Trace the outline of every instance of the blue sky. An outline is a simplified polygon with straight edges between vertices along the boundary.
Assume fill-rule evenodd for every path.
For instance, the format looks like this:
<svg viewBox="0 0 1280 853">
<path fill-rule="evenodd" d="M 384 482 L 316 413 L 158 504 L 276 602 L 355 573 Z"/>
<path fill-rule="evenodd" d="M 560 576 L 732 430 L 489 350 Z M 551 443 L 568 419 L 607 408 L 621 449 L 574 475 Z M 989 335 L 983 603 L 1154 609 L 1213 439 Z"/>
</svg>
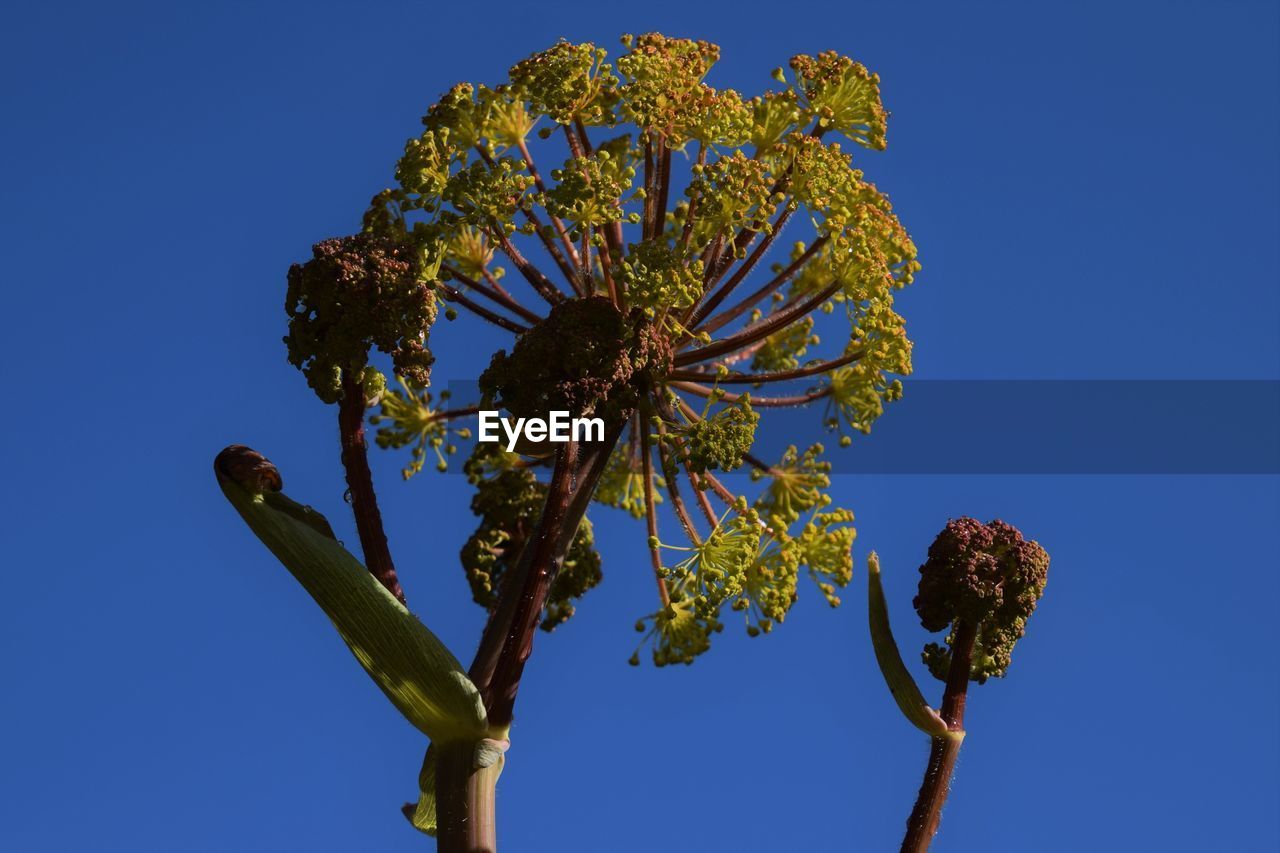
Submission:
<svg viewBox="0 0 1280 853">
<path fill-rule="evenodd" d="M 319 612 L 226 507 L 209 470 L 213 454 L 232 441 L 259 447 L 280 466 L 289 492 L 327 512 L 350 542 L 332 417 L 283 358 L 283 271 L 317 239 L 349 231 L 433 99 L 456 80 L 495 81 L 512 62 L 562 36 L 614 46 L 619 33 L 655 30 L 717 41 L 724 51 L 713 82 L 753 93 L 793 53 L 835 48 L 879 71 L 891 117 L 888 150 L 859 164 L 892 198 L 920 247 L 925 269 L 900 304 L 916 341 L 917 376 L 932 379 L 1280 379 L 1280 21 L 1273 3 L 912 4 L 653 4 L 633 12 L 621 4 L 301 4 L 29 4 L 9 10 L 0 40 L 3 187 L 3 493 L 5 616 L 0 622 L 0 849 L 30 851 L 423 850 L 396 810 L 413 792 L 423 744 L 359 671 Z M 972 689 L 966 745 L 937 851 L 1274 850 L 1280 842 L 1280 734 L 1273 622 L 1280 487 L 1275 476 L 950 476 L 841 474 L 832 494 L 858 514 L 858 558 L 880 551 L 894 623 L 907 654 L 926 639 L 909 608 L 917 564 L 948 516 L 1005 517 L 1053 554 L 1050 585 L 1006 680 Z M 691 669 L 628 668 L 634 618 L 651 607 L 643 537 L 625 518 L 596 512 L 607 578 L 561 631 L 540 639 L 524 685 L 498 805 L 508 850 L 884 850 L 897 844 L 929 745 L 901 719 L 877 677 L 866 636 L 862 571 L 837 612 L 807 595 L 782 630 L 755 642 L 729 632 Z M 389 530 L 411 603 L 462 658 L 469 658 L 481 625 L 455 554 L 473 525 L 460 477 L 398 481 L 401 457 L 375 456 Z M 441 369 L 460 376 L 492 347 L 457 327 L 440 332 Z"/>
</svg>

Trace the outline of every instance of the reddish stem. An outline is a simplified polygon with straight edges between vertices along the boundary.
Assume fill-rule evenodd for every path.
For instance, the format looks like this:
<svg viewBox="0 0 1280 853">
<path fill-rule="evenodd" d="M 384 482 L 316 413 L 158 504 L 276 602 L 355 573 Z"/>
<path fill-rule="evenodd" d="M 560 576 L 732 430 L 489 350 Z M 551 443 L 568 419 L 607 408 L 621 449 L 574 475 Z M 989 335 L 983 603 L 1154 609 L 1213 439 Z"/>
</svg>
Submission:
<svg viewBox="0 0 1280 853">
<path fill-rule="evenodd" d="M 693 329 L 728 297 L 755 267 L 781 232 L 792 212 L 792 208 L 788 207 L 779 216 L 772 229 L 725 283 L 716 290 L 707 301 L 697 308 L 687 324 Z M 712 286 L 727 269 L 727 264 L 717 274 L 708 280 L 707 285 Z"/>
<path fill-rule="evenodd" d="M 933 738 L 929 759 L 917 800 L 907 823 L 907 829 L 901 848 L 902 853 L 925 853 L 939 827 L 942 809 L 949 792 L 950 784 L 962 742 L 962 738 Z M 950 730 L 962 733 L 973 650 L 976 638 L 976 625 L 961 621 L 956 627 L 955 638 L 951 646 L 951 661 L 947 677 L 940 714 Z"/>
<path fill-rule="evenodd" d="M 776 291 L 796 274 L 812 256 L 826 244 L 828 238 L 824 235 L 813 242 L 802 255 L 790 264 L 771 280 L 737 304 L 700 324 L 698 331 L 714 332 L 753 308 L 764 299 Z"/>
<path fill-rule="evenodd" d="M 832 392 L 830 385 L 802 394 L 777 397 L 767 397 L 721 392 L 715 399 L 730 404 L 735 404 L 748 396 L 753 407 L 787 407 L 804 405 L 829 396 Z M 705 399 L 711 399 L 716 389 L 695 383 L 683 382 L 671 382 L 670 386 Z"/>
<path fill-rule="evenodd" d="M 730 373 L 722 375 L 704 371 L 672 370 L 667 376 L 668 381 L 712 381 L 718 384 L 760 384 L 798 379 L 828 372 L 858 360 L 863 356 L 862 351 L 856 350 L 837 358 L 794 369 L 763 373 Z"/>
<path fill-rule="evenodd" d="M 658 189 L 659 195 L 654 218 L 654 238 L 662 235 L 664 229 L 671 182 L 672 153 L 664 138 L 660 144 L 660 153 L 658 183 Z"/>
<path fill-rule="evenodd" d="M 609 456 L 621 433 L 624 419 L 606 434 L 604 442 L 582 446 L 577 481 L 568 484 L 568 498 L 558 495 L 564 473 L 557 453 L 557 464 L 542 515 L 528 545 L 524 549 L 516 566 L 503 578 L 497 607 L 487 623 L 469 673 L 484 698 L 491 727 L 500 728 L 510 723 L 519 682 L 547 592 L 572 541 Z M 562 513 L 558 508 L 559 502 L 567 499 L 567 509 Z M 554 544 L 554 548 L 548 553 L 546 542 Z M 544 545 L 534 547 L 539 539 Z"/>
<path fill-rule="evenodd" d="M 835 294 L 843 286 L 839 280 L 833 282 L 807 299 L 773 313 L 722 340 L 714 341 L 703 347 L 679 353 L 674 360 L 675 366 L 684 366 L 724 355 L 756 342 L 802 318 Z"/>
<path fill-rule="evenodd" d="M 642 416 L 637 418 L 639 426 L 641 460 L 645 499 L 646 521 L 650 556 L 661 603 L 664 608 L 670 603 L 669 594 L 662 573 L 663 568 L 661 556 L 655 542 L 658 537 L 658 530 L 656 510 L 656 497 L 648 421 Z"/>
<path fill-rule="evenodd" d="M 456 303 L 466 308 L 477 316 L 499 327 L 518 335 L 528 330 L 528 328 L 512 320 L 487 309 L 467 297 L 457 289 L 440 282 L 436 284 L 440 290 L 443 299 L 447 302 Z"/>
<path fill-rule="evenodd" d="M 535 291 L 553 306 L 564 300 L 564 294 L 546 276 L 524 257 L 498 225 L 489 234 L 503 252 Z"/>
<path fill-rule="evenodd" d="M 442 264 L 442 269 L 446 270 L 452 277 L 494 302 L 507 308 L 529 322 L 536 324 L 544 318 L 519 303 L 497 283 L 495 279 L 490 281 L 490 287 L 475 280 L 448 264 Z"/>
<path fill-rule="evenodd" d="M 339 401 L 338 417 L 341 445 L 341 453 L 353 512 L 366 566 L 371 574 L 403 604 L 405 597 L 398 580 L 381 519 L 368 461 L 364 427 L 365 405 L 364 391 L 360 383 L 344 376 L 342 384 L 343 395 Z"/>
<path fill-rule="evenodd" d="M 491 725 L 500 726 L 509 724 L 524 665 L 532 651 L 534 634 L 553 580 L 564 555 L 559 546 L 562 530 L 565 526 L 578 459 L 578 444 L 571 441 L 557 452 L 555 467 L 548 486 L 546 502 L 538 528 L 529 544 L 531 565 L 518 601 L 485 697 Z"/>
</svg>

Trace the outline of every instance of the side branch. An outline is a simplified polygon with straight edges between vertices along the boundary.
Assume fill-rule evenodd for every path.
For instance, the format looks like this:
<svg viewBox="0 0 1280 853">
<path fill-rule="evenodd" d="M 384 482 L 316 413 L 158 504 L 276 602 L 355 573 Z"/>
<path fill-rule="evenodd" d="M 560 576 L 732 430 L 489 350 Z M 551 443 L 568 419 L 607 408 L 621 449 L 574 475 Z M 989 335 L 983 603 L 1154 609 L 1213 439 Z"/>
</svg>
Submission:
<svg viewBox="0 0 1280 853">
<path fill-rule="evenodd" d="M 699 327 L 699 331 L 714 332 L 726 325 L 753 308 L 760 302 L 776 291 L 793 277 L 827 242 L 828 238 L 824 235 L 813 242 L 800 256 L 764 285 L 734 306 L 707 320 Z"/>
<path fill-rule="evenodd" d="M 685 370 L 673 370 L 667 375 L 667 380 L 692 382 L 703 381 L 713 381 L 719 384 L 761 384 L 799 379 L 828 372 L 858 360 L 864 355 L 859 350 L 844 355 L 838 358 L 827 360 L 796 369 L 764 373 L 730 373 L 719 375 L 708 372 Z"/>
<path fill-rule="evenodd" d="M 767 397 L 721 392 L 715 399 L 731 404 L 735 404 L 748 396 L 753 407 L 766 408 L 776 408 L 802 406 L 827 397 L 833 393 L 830 385 L 818 389 L 802 394 L 786 396 Z M 671 383 L 673 387 L 704 398 L 709 398 L 714 394 L 714 389 L 692 383 Z"/>
<path fill-rule="evenodd" d="M 530 543 L 523 549 L 517 565 L 502 580 L 498 605 L 487 623 L 469 673 L 484 698 L 491 726 L 498 729 L 509 725 L 524 664 L 531 650 L 536 628 L 549 588 L 572 541 L 612 450 L 621 433 L 625 420 L 606 432 L 605 442 L 583 445 L 578 453 L 577 480 L 568 484 L 566 495 L 557 494 L 564 483 L 564 467 L 559 460 L 563 449 L 557 455 L 557 464 L 541 519 Z M 566 510 L 559 510 L 560 501 L 566 501 Z"/>
<path fill-rule="evenodd" d="M 339 401 L 338 418 L 341 446 L 341 452 L 351 504 L 366 566 L 371 574 L 393 595 L 403 604 L 405 600 L 392 559 L 378 506 L 367 456 L 367 445 L 364 428 L 365 400 L 363 387 L 353 379 L 343 377 L 343 395 Z"/>
<path fill-rule="evenodd" d="M 682 352 L 676 356 L 674 362 L 677 367 L 708 360 L 727 354 L 758 341 L 798 320 L 809 313 L 823 302 L 835 295 L 842 285 L 840 281 L 835 281 L 810 297 L 769 315 L 728 337 L 699 348 Z"/>
<path fill-rule="evenodd" d="M 658 533 L 652 452 L 648 422 L 643 416 L 637 416 L 636 420 L 639 424 L 640 450 L 644 488 L 645 509 L 648 540 L 648 548 L 661 603 L 664 608 L 671 602 L 665 581 L 662 575 L 662 560 L 656 544 Z"/>
<path fill-rule="evenodd" d="M 697 530 L 679 489 L 677 470 L 668 458 L 666 448 L 660 440 L 657 448 L 667 482 L 666 488 L 676 514 L 689 539 L 696 544 L 701 544 L 702 539 Z M 659 424 L 659 435 L 665 435 L 666 431 L 660 419 Z"/>
<path fill-rule="evenodd" d="M 440 290 L 445 301 L 461 305 L 473 313 L 491 323 L 519 335 L 528 330 L 529 327 L 524 326 L 485 308 L 467 297 L 455 288 L 441 282 L 436 284 Z"/>
<path fill-rule="evenodd" d="M 503 252 L 531 286 L 541 296 L 550 304 L 554 306 L 564 300 L 565 296 L 550 280 L 521 254 L 511 241 L 507 234 L 500 227 L 488 232 Z"/>
<path fill-rule="evenodd" d="M 793 207 L 786 207 L 776 220 L 771 230 L 731 276 L 707 301 L 697 308 L 691 317 L 688 326 L 695 327 L 726 299 L 752 271 L 779 235 L 793 212 Z M 714 285 L 730 265 L 725 265 L 707 284 Z"/>
<path fill-rule="evenodd" d="M 446 269 L 453 278 L 495 303 L 504 307 L 516 314 L 528 322 L 535 324 L 544 319 L 536 313 L 526 308 L 504 291 L 484 285 L 451 266 L 447 264 L 442 264 L 442 269 Z"/>
</svg>

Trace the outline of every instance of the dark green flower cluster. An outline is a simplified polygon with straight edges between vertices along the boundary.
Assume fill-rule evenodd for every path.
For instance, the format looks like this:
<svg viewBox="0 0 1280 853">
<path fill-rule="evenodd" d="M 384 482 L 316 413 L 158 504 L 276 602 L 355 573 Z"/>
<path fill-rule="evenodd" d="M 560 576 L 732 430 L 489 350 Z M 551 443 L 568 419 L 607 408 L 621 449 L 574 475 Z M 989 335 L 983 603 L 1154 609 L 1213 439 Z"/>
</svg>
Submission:
<svg viewBox="0 0 1280 853">
<path fill-rule="evenodd" d="M 335 402 L 341 397 L 343 378 L 363 375 L 371 347 L 391 355 L 397 374 L 423 387 L 428 383 L 434 357 L 427 348 L 427 336 L 437 312 L 434 296 L 428 285 L 419 280 L 414 250 L 402 243 L 363 234 L 323 241 L 314 246 L 312 260 L 289 269 L 286 308 L 289 315 L 289 334 L 285 337 L 290 363 L 304 372 L 310 386 L 324 402 Z"/>
<path fill-rule="evenodd" d="M 1026 540 L 1016 528 L 997 519 L 985 525 L 967 516 L 950 521 L 929 548 L 927 561 L 921 566 L 919 589 L 913 603 L 925 629 L 933 632 L 951 629 L 945 647 L 935 643 L 927 645 L 922 657 L 934 676 L 944 681 L 950 664 L 950 646 L 954 643 L 957 629 L 964 622 L 977 630 L 970 677 L 981 684 L 991 677 L 1003 677 L 1010 663 L 1013 646 L 1024 634 L 1026 621 L 1032 614 L 1045 588 L 1050 556 L 1037 542 Z"/>
<path fill-rule="evenodd" d="M 657 355 L 649 345 L 650 337 L 635 334 L 621 313 L 608 299 L 597 297 L 565 301 L 553 308 L 545 321 L 519 338 L 510 353 L 498 352 L 480 378 L 480 387 L 485 396 L 518 417 L 545 417 L 549 411 L 565 410 L 575 417 L 603 413 L 634 405 L 635 393 L 630 381 L 637 372 L 651 366 Z"/>
<path fill-rule="evenodd" d="M 525 545 L 534 531 L 546 497 L 546 485 L 538 481 L 531 469 L 517 467 L 518 456 L 506 453 L 497 444 L 477 444 L 475 450 L 464 466 L 464 472 L 476 490 L 471 503 L 472 512 L 481 518 L 478 527 L 464 545 L 460 554 L 475 602 L 490 610 L 497 606 L 497 592 L 503 577 L 514 568 Z M 573 600 L 581 597 L 601 581 L 600 558 L 594 547 L 594 539 L 590 522 L 584 518 L 550 590 L 541 623 L 543 630 L 550 631 L 574 614 Z"/>
</svg>

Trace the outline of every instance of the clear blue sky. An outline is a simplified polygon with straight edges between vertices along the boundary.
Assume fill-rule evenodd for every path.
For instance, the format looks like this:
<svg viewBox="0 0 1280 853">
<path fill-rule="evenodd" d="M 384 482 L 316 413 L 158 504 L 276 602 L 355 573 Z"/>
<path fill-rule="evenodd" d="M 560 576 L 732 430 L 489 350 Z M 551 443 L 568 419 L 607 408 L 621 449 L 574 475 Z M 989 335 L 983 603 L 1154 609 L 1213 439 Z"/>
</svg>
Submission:
<svg viewBox="0 0 1280 853">
<path fill-rule="evenodd" d="M 328 512 L 349 541 L 332 418 L 283 358 L 283 271 L 317 239 L 350 230 L 428 104 L 455 80 L 495 80 L 510 63 L 560 36 L 614 45 L 620 32 L 658 30 L 721 43 L 716 82 L 752 93 L 793 53 L 838 48 L 881 73 L 891 118 L 889 152 L 862 160 L 871 178 L 890 192 L 921 249 L 925 270 L 904 301 L 922 378 L 1280 378 L 1279 23 L 1275 3 L 910 4 L 728 3 L 567 3 L 12 4 L 0 33 L 3 290 L 3 617 L 0 621 L 0 850 L 35 851 L 419 850 L 429 846 L 396 811 L 413 793 L 423 742 L 360 673 L 320 613 L 237 520 L 215 488 L 209 461 L 231 441 L 258 446 L 282 467 L 288 491 Z M 948 516 L 1006 517 L 1053 553 L 1050 587 L 1006 680 L 973 689 L 967 740 L 938 851 L 1273 850 L 1280 844 L 1276 643 L 1278 478 L 1259 476 L 840 476 L 833 493 L 858 513 L 858 563 L 872 546 L 882 554 L 895 624 L 908 651 L 925 640 L 909 609 L 917 564 Z M 691 669 L 628 668 L 635 616 L 650 605 L 642 536 L 616 515 L 598 513 L 607 578 L 559 633 L 540 639 L 521 695 L 510 763 L 499 788 L 501 830 L 510 851 L 885 850 L 896 844 L 928 750 L 880 685 L 865 635 L 861 570 L 844 609 L 829 612 L 809 594 L 783 629 L 763 641 L 728 635 Z M 459 477 L 398 483 L 399 458 L 377 456 L 385 510 L 410 600 L 460 657 L 469 658 L 481 624 L 455 556 L 472 523 Z"/>
</svg>

